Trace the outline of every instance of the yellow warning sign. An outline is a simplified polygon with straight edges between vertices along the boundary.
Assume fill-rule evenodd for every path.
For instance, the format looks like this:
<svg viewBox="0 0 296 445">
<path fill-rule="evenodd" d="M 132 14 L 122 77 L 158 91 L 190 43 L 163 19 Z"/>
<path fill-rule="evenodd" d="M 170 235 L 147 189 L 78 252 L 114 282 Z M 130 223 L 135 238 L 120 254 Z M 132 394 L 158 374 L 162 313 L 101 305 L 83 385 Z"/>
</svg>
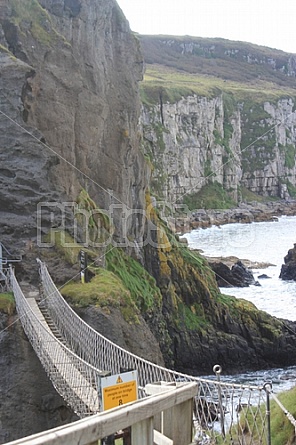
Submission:
<svg viewBox="0 0 296 445">
<path fill-rule="evenodd" d="M 103 410 L 106 410 L 120 406 L 133 401 L 137 400 L 138 396 L 137 379 L 137 371 L 135 370 L 133 371 L 125 372 L 101 378 L 100 384 L 101 388 L 101 395 Z"/>
<path fill-rule="evenodd" d="M 106 410 L 117 407 L 130 402 L 137 400 L 137 386 L 136 379 L 128 382 L 116 384 L 116 385 L 103 388 L 103 400 L 104 410 Z"/>
</svg>

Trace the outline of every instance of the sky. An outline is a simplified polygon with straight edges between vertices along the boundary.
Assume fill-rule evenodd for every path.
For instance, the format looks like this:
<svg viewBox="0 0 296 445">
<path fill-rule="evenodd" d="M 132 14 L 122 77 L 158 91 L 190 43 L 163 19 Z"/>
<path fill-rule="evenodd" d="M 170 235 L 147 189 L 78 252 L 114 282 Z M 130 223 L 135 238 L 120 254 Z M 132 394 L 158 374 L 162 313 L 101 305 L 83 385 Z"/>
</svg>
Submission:
<svg viewBox="0 0 296 445">
<path fill-rule="evenodd" d="M 201 37 L 219 37 L 231 40 L 238 40 L 279 49 L 288 52 L 296 53 L 296 0 L 116 0 L 130 23 L 131 30 L 143 34 L 187 35 Z"/>
</svg>

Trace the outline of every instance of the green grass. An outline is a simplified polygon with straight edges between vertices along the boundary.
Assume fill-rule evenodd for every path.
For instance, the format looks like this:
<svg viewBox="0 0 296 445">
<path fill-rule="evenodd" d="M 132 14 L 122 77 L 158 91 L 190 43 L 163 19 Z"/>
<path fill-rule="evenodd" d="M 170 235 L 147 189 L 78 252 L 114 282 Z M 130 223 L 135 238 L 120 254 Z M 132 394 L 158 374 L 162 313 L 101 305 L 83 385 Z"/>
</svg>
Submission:
<svg viewBox="0 0 296 445">
<path fill-rule="evenodd" d="M 241 187 L 240 192 L 241 190 L 241 195 L 243 203 L 244 202 L 250 202 L 254 201 L 257 202 L 262 203 L 270 201 L 275 201 L 279 199 L 280 198 L 273 197 L 267 196 L 269 197 L 259 195 L 251 191 L 245 187 Z"/>
<path fill-rule="evenodd" d="M 228 196 L 226 192 L 220 184 L 216 182 L 210 182 L 202 188 L 199 192 L 191 194 L 184 196 L 184 202 L 190 210 L 199 209 L 226 209 L 234 207 L 236 205 L 234 201 Z"/>
<path fill-rule="evenodd" d="M 241 101 L 250 101 L 254 103 L 260 104 L 266 101 L 274 102 L 282 97 L 295 96 L 295 90 L 284 86 L 280 86 L 266 80 L 258 79 L 253 82 L 242 82 L 231 80 L 226 81 L 222 78 L 196 73 L 190 73 L 162 65 L 148 64 L 140 90 L 143 103 L 149 105 L 158 104 L 161 93 L 163 102 L 168 102 L 173 103 L 179 100 L 183 97 L 196 94 L 197 95 L 211 98 L 216 97 L 223 93 L 232 97 L 232 101 L 236 102 Z"/>
<path fill-rule="evenodd" d="M 271 415 L 270 414 L 271 423 L 271 441 L 272 445 L 291 445 L 295 443 L 295 431 L 293 426 L 285 414 L 275 401 L 271 399 L 270 409 Z M 290 390 L 282 393 L 277 396 L 281 403 L 282 403 L 286 410 L 290 412 L 295 419 L 296 417 L 296 386 Z M 255 406 L 252 413 L 246 415 L 246 418 L 242 417 L 241 422 L 246 436 L 251 431 L 254 423 L 254 416 L 253 414 L 256 410 Z M 258 431 L 262 431 L 262 423 L 260 419 L 264 416 L 266 409 L 265 405 L 260 407 L 261 412 L 261 416 L 256 416 L 256 420 Z M 255 444 L 258 437 L 254 436 Z M 267 445 L 267 443 L 263 441 L 263 445 Z"/>
<path fill-rule="evenodd" d="M 156 307 L 159 307 L 162 298 L 161 296 L 160 289 L 157 287 L 155 279 L 147 272 L 139 262 L 125 254 L 123 250 L 118 248 L 111 248 L 108 253 L 107 251 L 106 258 L 107 269 L 111 271 L 120 278 L 124 284 L 125 288 L 129 290 L 134 301 L 141 311 L 144 312 L 151 310 Z"/>
<path fill-rule="evenodd" d="M 138 315 L 139 311 L 131 297 L 130 292 L 126 288 L 120 278 L 111 272 L 104 269 L 97 269 L 95 275 L 90 282 L 84 284 L 75 282 L 68 284 L 61 289 L 62 295 L 70 301 L 75 307 L 86 307 L 91 305 L 107 309 L 111 307 L 118 308 L 120 309 L 124 319 L 128 322 L 135 323 L 139 323 Z"/>
<path fill-rule="evenodd" d="M 201 315 L 196 313 L 196 308 L 195 306 L 189 307 L 182 303 L 181 305 L 180 303 L 178 309 L 180 317 L 183 316 L 186 329 L 194 331 L 200 331 L 201 329 L 205 329 L 209 324 L 208 320 L 206 320 L 205 316 L 206 315 L 202 314 Z"/>
<path fill-rule="evenodd" d="M 12 315 L 15 310 L 15 302 L 14 297 L 12 292 L 8 292 L 4 293 L 0 293 L 0 312 L 3 312 L 9 315 Z"/>
</svg>

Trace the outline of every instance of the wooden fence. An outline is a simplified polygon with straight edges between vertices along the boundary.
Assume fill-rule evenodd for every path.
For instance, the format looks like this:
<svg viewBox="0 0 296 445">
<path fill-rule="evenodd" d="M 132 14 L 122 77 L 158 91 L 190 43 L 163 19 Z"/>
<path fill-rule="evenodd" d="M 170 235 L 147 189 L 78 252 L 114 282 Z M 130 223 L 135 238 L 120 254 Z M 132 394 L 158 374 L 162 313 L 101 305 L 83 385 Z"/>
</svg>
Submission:
<svg viewBox="0 0 296 445">
<path fill-rule="evenodd" d="M 178 383 L 163 386 L 163 392 L 148 397 L 83 419 L 70 424 L 10 442 L 8 445 L 93 445 L 117 432 L 130 427 L 131 445 L 188 445 L 192 444 L 193 426 L 193 400 L 197 393 L 197 383 Z"/>
</svg>

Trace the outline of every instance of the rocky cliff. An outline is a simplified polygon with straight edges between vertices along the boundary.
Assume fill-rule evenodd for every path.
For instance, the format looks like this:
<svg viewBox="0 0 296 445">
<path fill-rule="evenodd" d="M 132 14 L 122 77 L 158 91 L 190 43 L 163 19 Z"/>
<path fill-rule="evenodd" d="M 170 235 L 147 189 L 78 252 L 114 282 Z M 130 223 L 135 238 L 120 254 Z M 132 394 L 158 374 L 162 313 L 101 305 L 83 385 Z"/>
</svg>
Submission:
<svg viewBox="0 0 296 445">
<path fill-rule="evenodd" d="M 18 279 L 37 283 L 36 256 L 45 259 L 56 283 L 72 282 L 62 292 L 89 323 L 102 330 L 106 336 L 137 353 L 180 370 L 197 374 L 211 372 L 213 364 L 219 363 L 228 371 L 295 364 L 296 350 L 295 326 L 259 311 L 249 303 L 221 295 L 212 272 L 205 259 L 182 246 L 162 220 L 149 191 L 150 171 L 157 162 L 148 158 L 151 152 L 159 147 L 165 154 L 164 161 L 179 162 L 173 151 L 168 155 L 164 139 L 180 142 L 180 147 L 191 149 L 197 144 L 208 147 L 204 161 L 196 161 L 196 168 L 206 176 L 223 165 L 223 155 L 229 154 L 228 185 L 240 172 L 242 128 L 242 110 L 227 96 L 215 90 L 215 94 L 201 96 L 185 87 L 183 100 L 178 89 L 168 101 L 166 88 L 154 90 L 156 101 L 142 114 L 146 141 L 151 149 L 144 156 L 141 140 L 139 82 L 142 77 L 143 61 L 138 42 L 114 0 L 3 0 L 0 6 L 0 123 L 1 133 L 0 156 L 0 222 L 1 240 L 11 252 L 23 253 L 23 261 L 17 271 Z M 18 364 L 33 352 L 27 343 L 20 342 L 7 328 L 0 338 L 6 349 L 1 365 L 6 371 L 0 372 L 1 388 L 10 382 L 6 369 L 12 369 L 11 381 L 14 385 Z M 56 401 L 48 418 L 13 431 L 14 438 L 72 418 Z M 0 408 L 6 417 L 3 436 L 25 416 L 17 411 L 18 400 L 15 394 L 11 403 L 5 398 Z M 87 248 L 90 260 L 89 271 L 93 280 L 85 286 L 73 279 L 79 272 L 77 255 L 82 245 Z M 29 361 L 27 389 L 31 390 L 32 375 L 38 372 L 37 382 L 42 382 L 44 378 Z M 186 132 L 175 127 L 175 139 L 165 125 L 183 119 Z M 179 102 L 188 115 L 184 120 L 184 114 L 173 113 Z M 43 408 L 38 394 L 33 391 L 34 405 Z M 9 317 L 3 317 L 3 327 L 9 328 Z M 183 187 L 195 186 L 195 180 L 190 179 Z M 225 170 L 217 179 L 224 181 Z M 194 172 L 186 164 L 184 170 Z M 161 174 L 162 166 L 154 166 Z M 176 177 L 177 186 L 182 181 Z"/>
<path fill-rule="evenodd" d="M 138 43 L 131 33 L 127 22 L 115 1 L 97 1 L 59 0 L 27 1 L 13 0 L 1 2 L 0 18 L 1 82 L 1 132 L 7 136 L 1 145 L 1 176 L 0 201 L 5 214 L 1 213 L 0 227 L 9 235 L 17 234 L 16 220 L 18 215 L 26 216 L 27 235 L 32 236 L 36 223 L 36 206 L 38 202 L 58 201 L 75 202 L 82 187 L 87 188 L 100 207 L 109 208 L 110 204 L 122 205 L 128 208 L 143 209 L 147 177 L 143 155 L 138 149 L 138 128 L 139 104 L 137 96 L 138 82 L 142 77 L 143 62 Z M 143 223 L 136 215 L 128 220 L 127 234 L 139 241 L 143 233 Z M 49 216 L 44 207 L 41 217 L 45 229 L 49 224 Z M 120 224 L 115 222 L 117 236 L 121 236 Z M 52 213 L 59 213 L 59 209 L 54 209 Z M 61 215 L 53 215 L 59 220 Z"/>
<path fill-rule="evenodd" d="M 153 178 L 153 190 L 156 195 L 171 202 L 190 202 L 194 208 L 194 195 L 210 183 L 217 182 L 235 204 L 243 199 L 245 189 L 260 195 L 287 198 L 295 195 L 296 176 L 295 157 L 296 152 L 295 115 L 295 72 L 289 68 L 296 57 L 281 52 L 248 45 L 248 55 L 245 45 L 232 42 L 222 43 L 213 39 L 211 47 L 207 39 L 155 37 L 142 36 L 141 41 L 148 66 L 142 89 L 143 110 L 142 114 L 144 148 L 154 167 Z M 221 209 L 224 204 L 221 199 Z"/>
</svg>

